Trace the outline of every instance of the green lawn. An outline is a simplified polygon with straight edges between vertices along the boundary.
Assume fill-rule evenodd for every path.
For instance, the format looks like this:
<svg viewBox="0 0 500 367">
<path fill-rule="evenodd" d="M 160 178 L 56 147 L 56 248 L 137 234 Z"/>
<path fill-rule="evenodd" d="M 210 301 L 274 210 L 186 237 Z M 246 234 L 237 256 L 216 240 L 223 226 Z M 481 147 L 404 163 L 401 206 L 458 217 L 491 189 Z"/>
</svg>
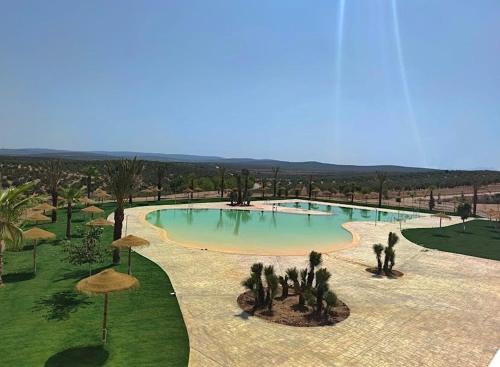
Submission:
<svg viewBox="0 0 500 367">
<path fill-rule="evenodd" d="M 32 273 L 32 251 L 28 245 L 22 252 L 5 252 L 4 288 L 0 288 L 0 365 L 9 367 L 46 366 L 187 366 L 189 354 L 189 342 L 184 322 L 176 298 L 170 295 L 173 290 L 168 277 L 157 265 L 137 254 L 133 254 L 133 273 L 141 282 L 138 290 L 110 295 L 109 307 L 108 342 L 103 348 L 100 341 L 102 322 L 103 296 L 88 297 L 78 294 L 74 289 L 76 282 L 88 275 L 85 267 L 72 266 L 65 261 L 60 240 L 64 238 L 66 219 L 65 210 L 58 210 L 58 223 L 39 226 L 57 234 L 59 240 L 38 244 L 37 249 L 37 273 L 35 278 Z M 74 216 L 74 234 L 83 226 L 86 220 L 81 212 L 77 211 Z M 112 228 L 107 228 L 104 233 L 104 243 L 109 244 L 112 239 Z M 118 271 L 126 272 L 126 252 L 122 252 L 122 265 L 116 267 Z M 112 211 L 113 204 L 105 204 L 106 215 Z M 100 268 L 111 266 L 109 262 L 96 267 Z"/>
<path fill-rule="evenodd" d="M 409 240 L 422 246 L 433 249 L 489 259 L 500 260 L 500 227 L 497 223 L 484 220 L 473 220 L 466 223 L 466 229 L 464 233 L 462 224 L 453 225 L 441 228 L 408 229 L 403 231 L 403 235 Z"/>
</svg>

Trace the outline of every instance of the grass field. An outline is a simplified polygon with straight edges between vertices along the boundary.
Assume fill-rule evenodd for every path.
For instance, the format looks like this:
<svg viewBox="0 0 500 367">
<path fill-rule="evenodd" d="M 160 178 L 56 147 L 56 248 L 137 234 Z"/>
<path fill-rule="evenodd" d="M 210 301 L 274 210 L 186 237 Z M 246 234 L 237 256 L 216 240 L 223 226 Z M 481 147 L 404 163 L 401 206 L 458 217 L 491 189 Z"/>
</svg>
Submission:
<svg viewBox="0 0 500 367">
<path fill-rule="evenodd" d="M 157 265 L 137 254 L 133 254 L 133 275 L 140 280 L 140 289 L 129 292 L 111 294 L 109 303 L 108 343 L 103 348 L 100 341 L 102 322 L 103 296 L 88 297 L 76 293 L 74 287 L 77 281 L 89 275 L 87 268 L 69 265 L 65 259 L 61 244 L 65 232 L 66 216 L 65 210 L 61 208 L 58 212 L 58 223 L 38 226 L 57 234 L 57 240 L 41 243 L 37 247 L 37 275 L 32 275 L 32 248 L 28 244 L 23 251 L 5 253 L 4 287 L 0 289 L 0 365 L 8 367 L 49 366 L 187 366 L 189 354 L 188 336 L 176 298 L 170 295 L 173 290 L 168 277 Z M 73 218 L 73 233 L 78 233 L 88 219 L 83 213 L 76 211 Z M 112 228 L 106 228 L 104 234 L 104 244 L 110 244 L 112 239 Z M 118 271 L 126 272 L 126 252 L 122 252 L 122 265 L 116 267 Z M 106 210 L 106 215 L 114 209 L 113 204 L 103 204 L 102 208 Z M 111 254 L 108 262 L 95 267 L 102 268 L 110 266 Z"/>
<path fill-rule="evenodd" d="M 497 223 L 484 220 L 473 220 L 466 223 L 466 230 L 464 232 L 462 223 L 441 228 L 408 229 L 403 231 L 403 235 L 409 240 L 415 243 L 428 248 L 478 257 L 496 260 L 500 260 L 500 227 Z"/>
</svg>

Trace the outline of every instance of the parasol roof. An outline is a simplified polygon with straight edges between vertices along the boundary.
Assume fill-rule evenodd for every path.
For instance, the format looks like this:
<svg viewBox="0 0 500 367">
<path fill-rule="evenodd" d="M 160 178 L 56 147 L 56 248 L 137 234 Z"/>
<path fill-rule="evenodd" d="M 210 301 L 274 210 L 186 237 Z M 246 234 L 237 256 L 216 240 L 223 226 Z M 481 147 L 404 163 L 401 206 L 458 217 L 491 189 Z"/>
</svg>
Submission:
<svg viewBox="0 0 500 367">
<path fill-rule="evenodd" d="M 137 288 L 139 285 L 139 281 L 135 277 L 122 273 L 118 272 L 113 269 L 106 269 L 97 274 L 93 275 L 82 280 L 77 283 L 76 288 L 79 292 L 90 295 L 97 294 L 102 294 L 127 290 L 133 288 Z"/>
<path fill-rule="evenodd" d="M 57 208 L 47 203 L 37 204 L 33 209 L 36 210 L 44 210 L 42 211 L 49 210 L 56 210 Z"/>
<path fill-rule="evenodd" d="M 86 205 L 90 204 L 94 204 L 95 202 L 95 201 L 86 197 L 83 197 L 79 199 L 80 202 Z"/>
<path fill-rule="evenodd" d="M 90 206 L 80 210 L 83 212 L 93 214 L 99 214 L 104 212 L 104 210 L 98 207 L 94 206 Z"/>
<path fill-rule="evenodd" d="M 132 235 L 128 235 L 124 237 L 119 239 L 112 242 L 112 246 L 118 248 L 126 248 L 133 247 L 146 246 L 150 244 L 148 240 Z"/>
<path fill-rule="evenodd" d="M 439 213 L 433 214 L 432 216 L 444 219 L 450 219 L 450 220 L 452 219 L 451 216 L 444 214 L 446 213 L 441 212 Z"/>
<path fill-rule="evenodd" d="M 33 228 L 23 232 L 23 238 L 29 240 L 54 239 L 56 236 L 54 233 L 41 229 L 37 227 L 33 227 Z"/>
<path fill-rule="evenodd" d="M 25 219 L 31 221 L 37 221 L 35 222 L 42 221 L 50 221 L 50 218 L 46 216 L 39 212 L 34 212 L 29 214 L 28 214 Z"/>
<path fill-rule="evenodd" d="M 87 223 L 88 226 L 102 227 L 109 226 L 114 226 L 114 223 L 107 220 L 103 218 L 97 218 Z"/>
</svg>

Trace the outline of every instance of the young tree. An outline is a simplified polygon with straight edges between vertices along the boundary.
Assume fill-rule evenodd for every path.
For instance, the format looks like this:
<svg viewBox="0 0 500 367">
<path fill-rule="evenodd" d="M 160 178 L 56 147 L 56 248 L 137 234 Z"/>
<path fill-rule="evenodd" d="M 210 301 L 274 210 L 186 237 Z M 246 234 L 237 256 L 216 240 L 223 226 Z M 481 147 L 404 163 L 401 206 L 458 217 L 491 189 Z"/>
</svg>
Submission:
<svg viewBox="0 0 500 367">
<path fill-rule="evenodd" d="M 164 178 L 166 177 L 167 171 L 167 164 L 165 163 L 159 163 L 156 168 L 157 188 L 157 201 L 161 201 L 162 191 Z"/>
<path fill-rule="evenodd" d="M 324 296 L 329 289 L 328 281 L 331 277 L 331 273 L 325 268 L 320 268 L 316 273 L 316 277 L 315 292 L 312 293 L 316 295 L 316 312 L 320 315 L 323 308 L 323 304 Z"/>
<path fill-rule="evenodd" d="M 72 223 L 72 219 L 73 205 L 78 202 L 78 199 L 83 195 L 83 189 L 72 185 L 66 188 L 61 189 L 60 195 L 66 204 L 67 206 L 67 213 L 66 236 L 67 239 L 71 239 L 72 235 L 71 229 Z"/>
<path fill-rule="evenodd" d="M 329 291 L 325 294 L 324 299 L 326 303 L 326 304 L 324 316 L 326 317 L 330 314 L 331 310 L 336 304 L 338 299 L 336 294 L 332 291 Z"/>
<path fill-rule="evenodd" d="M 395 254 L 394 247 L 397 243 L 399 240 L 399 238 L 396 233 L 390 232 L 388 236 L 388 246 L 384 249 L 385 255 L 383 269 L 385 274 L 389 276 L 390 275 L 392 274 L 392 268 L 395 262 Z"/>
<path fill-rule="evenodd" d="M 18 249 L 22 246 L 23 232 L 20 227 L 22 223 L 22 217 L 26 210 L 32 202 L 32 198 L 27 196 L 28 192 L 33 188 L 34 184 L 32 183 L 27 183 L 17 187 L 13 187 L 0 191 L 0 288 L 3 284 L 2 276 L 3 272 L 3 263 L 4 251 L 9 248 L 14 249 Z"/>
<path fill-rule="evenodd" d="M 433 191 L 431 188 L 430 192 L 429 201 L 429 210 L 432 211 L 434 210 L 435 204 L 435 200 L 433 195 Z"/>
<path fill-rule="evenodd" d="M 278 279 L 276 275 L 275 276 L 274 267 L 271 265 L 264 267 L 264 274 L 266 281 L 267 288 L 266 293 L 265 303 L 267 306 L 269 311 L 272 311 L 273 301 L 277 291 L 278 285 Z"/>
<path fill-rule="evenodd" d="M 109 186 L 116 199 L 116 208 L 114 212 L 114 229 L 113 240 L 121 239 L 124 216 L 124 203 L 126 198 L 130 193 L 132 189 L 135 177 L 139 175 L 143 168 L 143 162 L 138 160 L 134 156 L 134 159 L 124 159 L 117 161 L 107 161 L 105 165 Z M 117 265 L 120 261 L 120 253 L 119 249 L 113 249 L 113 263 Z"/>
<path fill-rule="evenodd" d="M 468 203 L 464 201 L 463 201 L 458 205 L 457 209 L 457 213 L 461 218 L 463 222 L 463 231 L 465 232 L 466 230 L 465 221 L 470 217 L 471 213 L 471 205 Z"/>
<path fill-rule="evenodd" d="M 313 188 L 312 190 L 313 179 L 313 176 L 311 175 L 309 176 L 308 191 L 308 199 L 311 200 Z"/>
<path fill-rule="evenodd" d="M 89 276 L 92 275 L 92 264 L 100 263 L 104 261 L 104 257 L 107 251 L 101 244 L 101 239 L 103 230 L 99 227 L 90 227 L 85 233 L 82 242 L 73 243 L 70 241 L 66 241 L 63 248 L 67 255 L 67 261 L 73 265 L 83 265 L 88 264 L 89 270 Z"/>
<path fill-rule="evenodd" d="M 52 206 L 57 207 L 58 203 L 58 192 L 59 184 L 61 180 L 63 171 L 62 160 L 49 160 L 45 167 L 45 171 L 47 176 L 47 185 L 50 192 L 51 197 L 52 201 Z M 52 214 L 52 221 L 53 223 L 57 221 L 57 211 L 53 209 Z"/>
</svg>

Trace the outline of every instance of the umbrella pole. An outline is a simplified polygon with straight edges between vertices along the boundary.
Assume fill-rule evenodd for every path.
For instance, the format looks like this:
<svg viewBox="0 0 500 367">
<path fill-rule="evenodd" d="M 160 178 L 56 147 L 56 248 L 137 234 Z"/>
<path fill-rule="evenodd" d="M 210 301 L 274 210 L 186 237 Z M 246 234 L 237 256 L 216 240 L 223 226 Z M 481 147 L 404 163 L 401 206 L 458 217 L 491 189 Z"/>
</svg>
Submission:
<svg viewBox="0 0 500 367">
<path fill-rule="evenodd" d="M 128 274 L 131 275 L 131 247 L 129 247 L 128 252 Z"/>
<path fill-rule="evenodd" d="M 36 272 L 36 248 L 37 242 L 35 239 L 34 243 L 33 252 L 33 268 L 35 274 Z"/>
<path fill-rule="evenodd" d="M 102 339 L 103 343 L 106 343 L 107 335 L 107 324 L 108 304 L 108 293 L 105 293 L 104 298 L 104 309 L 103 322 Z"/>
</svg>

